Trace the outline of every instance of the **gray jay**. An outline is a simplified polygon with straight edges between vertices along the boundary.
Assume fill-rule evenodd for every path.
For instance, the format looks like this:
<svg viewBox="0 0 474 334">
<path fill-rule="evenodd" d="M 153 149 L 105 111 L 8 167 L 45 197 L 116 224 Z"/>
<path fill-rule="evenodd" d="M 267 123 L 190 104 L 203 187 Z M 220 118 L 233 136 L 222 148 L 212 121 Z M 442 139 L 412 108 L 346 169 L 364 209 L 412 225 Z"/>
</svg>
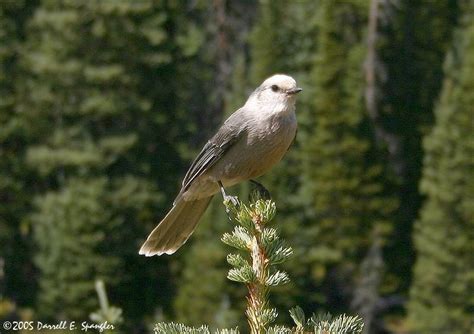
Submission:
<svg viewBox="0 0 474 334">
<path fill-rule="evenodd" d="M 208 206 L 212 198 L 220 189 L 225 197 L 224 187 L 229 187 L 238 183 L 255 178 L 264 174 L 284 156 L 296 136 L 297 125 L 295 113 L 295 104 L 296 96 L 302 89 L 297 87 L 296 82 L 292 77 L 281 74 L 276 74 L 265 80 L 250 96 L 243 107 L 234 112 L 224 123 L 218 131 L 206 144 L 191 165 L 184 178 L 181 189 L 175 200 L 172 208 L 150 234 L 138 253 L 147 256 L 167 254 L 172 254 L 186 242 L 195 229 L 198 222 Z"/>
</svg>

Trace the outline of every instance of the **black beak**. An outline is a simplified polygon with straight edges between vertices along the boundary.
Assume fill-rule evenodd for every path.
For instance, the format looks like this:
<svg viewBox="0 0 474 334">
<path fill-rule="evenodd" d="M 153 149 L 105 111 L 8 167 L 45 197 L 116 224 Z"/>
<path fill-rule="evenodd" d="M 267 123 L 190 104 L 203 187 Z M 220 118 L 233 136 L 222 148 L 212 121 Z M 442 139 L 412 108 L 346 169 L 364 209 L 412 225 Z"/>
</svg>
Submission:
<svg viewBox="0 0 474 334">
<path fill-rule="evenodd" d="M 296 94 L 302 91 L 303 89 L 298 87 L 287 91 L 287 94 L 292 95 Z"/>
</svg>

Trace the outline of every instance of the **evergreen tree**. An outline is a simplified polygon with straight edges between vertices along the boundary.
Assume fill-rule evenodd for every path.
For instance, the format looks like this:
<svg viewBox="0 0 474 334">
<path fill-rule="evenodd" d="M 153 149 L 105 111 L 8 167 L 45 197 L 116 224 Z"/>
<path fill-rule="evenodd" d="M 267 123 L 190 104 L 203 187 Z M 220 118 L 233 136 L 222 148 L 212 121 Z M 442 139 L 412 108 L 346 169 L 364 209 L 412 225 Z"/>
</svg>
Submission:
<svg viewBox="0 0 474 334">
<path fill-rule="evenodd" d="M 25 37 L 25 28 L 33 10 L 37 5 L 32 1 L 5 1 L 0 4 L 0 261 L 5 272 L 5 277 L 0 284 L 0 295 L 9 298 L 22 305 L 32 303 L 34 298 L 34 284 L 30 284 L 33 271 L 31 258 L 30 237 L 29 231 L 23 220 L 31 199 L 31 193 L 26 189 L 31 175 L 25 170 L 24 152 L 28 143 L 25 134 L 25 129 L 15 107 L 18 102 L 17 89 L 17 82 L 23 77 L 18 65 L 20 49 Z"/>
<path fill-rule="evenodd" d="M 252 73 L 254 83 L 263 82 L 261 81 L 274 73 L 283 72 L 286 70 L 285 65 L 285 53 L 287 46 L 285 42 L 287 42 L 289 33 L 279 27 L 286 21 L 282 19 L 292 5 L 288 2 L 283 2 L 269 1 L 267 2 L 262 2 L 259 11 L 259 20 L 252 32 L 251 41 Z"/>
<path fill-rule="evenodd" d="M 177 144 L 186 134 L 187 125 L 175 102 L 179 79 L 174 61 L 182 54 L 172 34 L 177 8 L 153 1 L 81 2 L 45 1 L 36 10 L 28 31 L 28 40 L 23 52 L 22 65 L 27 75 L 21 87 L 18 110 L 27 126 L 30 140 L 36 142 L 27 150 L 27 161 L 36 178 L 36 214 L 31 216 L 36 228 L 36 240 L 40 248 L 37 263 L 39 270 L 41 311 L 44 316 L 57 317 L 57 305 L 82 305 L 81 309 L 64 307 L 63 314 L 69 318 L 80 317 L 85 318 L 92 309 L 89 303 L 82 303 L 83 288 L 92 291 L 96 273 L 89 269 L 93 266 L 115 267 L 106 272 L 114 274 L 103 278 L 110 286 L 111 295 L 121 298 L 125 315 L 140 319 L 144 312 L 152 312 L 158 301 L 167 307 L 172 291 L 164 261 L 151 262 L 137 255 L 137 250 L 144 237 L 156 222 L 156 212 L 165 205 L 163 195 L 175 190 L 175 181 L 171 172 L 181 165 Z M 84 195 L 83 210 L 76 210 L 73 218 L 69 214 L 73 202 L 60 199 L 64 194 Z M 57 282 L 52 274 L 59 266 L 65 274 L 62 284 L 75 291 L 59 295 L 53 288 Z M 64 223 L 76 226 L 72 231 L 59 224 L 54 212 L 66 219 Z M 99 236 L 90 224 L 110 232 Z M 64 250 L 81 248 L 85 251 L 72 255 Z M 82 236 L 68 234 L 80 230 Z M 158 280 L 158 285 L 142 284 Z M 68 240 L 70 245 L 61 244 L 60 240 Z M 46 243 L 59 243 L 55 246 L 46 247 Z M 93 241 L 102 241 L 99 249 Z M 102 256 L 104 248 L 110 256 Z"/>
<path fill-rule="evenodd" d="M 381 73 L 383 78 L 378 85 L 378 124 L 396 145 L 389 145 L 387 164 L 394 174 L 397 187 L 392 191 L 397 193 L 400 204 L 394 216 L 396 220 L 394 236 L 387 246 L 386 253 L 388 274 L 399 292 L 406 295 L 410 282 L 410 269 L 414 260 L 414 254 L 411 239 L 413 223 L 417 216 L 422 200 L 418 187 L 421 173 L 423 155 L 422 138 L 433 124 L 433 105 L 442 83 L 442 63 L 451 40 L 452 30 L 456 23 L 458 12 L 458 0 L 439 1 L 421 0 L 404 0 L 397 2 L 382 2 L 379 22 L 380 26 L 377 46 L 379 59 L 382 67 L 377 69 L 377 73 Z"/>
<path fill-rule="evenodd" d="M 474 237 L 474 197 L 474 166 L 473 162 L 474 150 L 474 127 L 472 109 L 474 102 L 473 90 L 474 86 L 474 1 L 465 1 L 463 9 L 465 13 L 454 39 L 454 46 L 446 59 L 443 87 L 435 112 L 436 123 L 429 135 L 424 140 L 425 155 L 421 191 L 427 198 L 421 211 L 420 219 L 416 222 L 414 235 L 417 257 L 414 273 L 413 284 L 410 291 L 409 317 L 414 330 L 422 332 L 436 332 L 465 333 L 472 329 L 472 312 L 474 308 L 474 300 L 471 293 L 474 282 L 474 271 L 472 267 L 472 241 Z"/>
<path fill-rule="evenodd" d="M 95 294 L 93 278 L 106 278 L 110 281 L 116 272 L 119 259 L 108 246 L 105 240 L 111 238 L 117 227 L 119 221 L 110 208 L 104 207 L 104 203 L 108 202 L 106 198 L 106 188 L 107 184 L 105 179 L 87 181 L 71 180 L 63 189 L 56 193 L 51 192 L 37 200 L 38 206 L 38 212 L 31 217 L 33 223 L 35 227 L 35 237 L 38 244 L 38 254 L 35 262 L 41 270 L 39 304 L 39 311 L 41 316 L 53 316 L 57 318 L 84 319 L 85 312 L 90 312 L 98 306 Z"/>
<path fill-rule="evenodd" d="M 300 182 L 299 201 L 304 211 L 304 221 L 297 228 L 306 232 L 298 237 L 301 248 L 295 250 L 302 253 L 307 264 L 298 269 L 308 276 L 304 290 L 316 290 L 307 301 L 310 305 L 320 305 L 337 310 L 347 303 L 354 283 L 352 279 L 370 242 L 370 232 L 376 225 L 383 236 L 390 232 L 391 224 L 387 217 L 393 211 L 395 203 L 385 192 L 383 181 L 385 171 L 378 158 L 380 153 L 375 146 L 373 129 L 364 106 L 363 93 L 363 61 L 365 54 L 365 28 L 368 10 L 367 4 L 356 1 L 335 2 L 322 0 L 319 7 L 317 41 L 318 46 L 311 78 L 312 94 L 311 114 L 306 117 L 307 122 L 301 134 L 303 144 L 298 154 L 302 167 Z"/>
</svg>

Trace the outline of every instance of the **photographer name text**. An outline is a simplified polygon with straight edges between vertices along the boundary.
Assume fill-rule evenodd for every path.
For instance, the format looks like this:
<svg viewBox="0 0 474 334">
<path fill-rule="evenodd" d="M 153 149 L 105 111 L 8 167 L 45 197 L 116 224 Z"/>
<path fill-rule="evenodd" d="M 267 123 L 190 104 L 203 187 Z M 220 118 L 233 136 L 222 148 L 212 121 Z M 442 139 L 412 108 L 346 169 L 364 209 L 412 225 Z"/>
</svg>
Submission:
<svg viewBox="0 0 474 334">
<path fill-rule="evenodd" d="M 80 323 L 75 321 L 62 321 L 55 323 L 49 323 L 38 321 L 4 321 L 1 327 L 5 330 L 12 331 L 39 331 L 43 330 L 52 331 L 58 330 L 59 331 L 73 331 L 80 330 L 84 332 L 97 332 L 101 333 L 106 331 L 115 329 L 114 325 L 111 324 L 106 321 L 102 323 L 95 323 L 84 321 Z"/>
</svg>

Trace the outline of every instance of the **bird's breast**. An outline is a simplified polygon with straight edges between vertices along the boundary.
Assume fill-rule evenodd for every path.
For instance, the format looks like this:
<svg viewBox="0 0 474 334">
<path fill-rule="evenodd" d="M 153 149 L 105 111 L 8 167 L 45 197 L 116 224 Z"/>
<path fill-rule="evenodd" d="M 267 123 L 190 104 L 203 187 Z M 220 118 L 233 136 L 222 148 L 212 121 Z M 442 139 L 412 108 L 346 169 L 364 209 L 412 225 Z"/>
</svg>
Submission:
<svg viewBox="0 0 474 334">
<path fill-rule="evenodd" d="M 287 115 L 277 115 L 263 120 L 259 120 L 249 126 L 247 136 L 233 147 L 222 161 L 224 183 L 234 184 L 244 180 L 255 178 L 264 174 L 283 158 L 294 138 L 296 131 L 296 119 L 294 113 Z"/>
</svg>

